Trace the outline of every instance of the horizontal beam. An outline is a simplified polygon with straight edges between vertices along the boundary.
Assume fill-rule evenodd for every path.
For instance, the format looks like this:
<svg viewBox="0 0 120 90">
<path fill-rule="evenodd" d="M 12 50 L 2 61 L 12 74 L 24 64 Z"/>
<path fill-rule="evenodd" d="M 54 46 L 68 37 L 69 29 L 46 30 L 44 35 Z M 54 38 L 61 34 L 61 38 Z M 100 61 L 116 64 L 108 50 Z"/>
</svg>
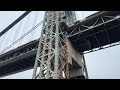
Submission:
<svg viewBox="0 0 120 90">
<path fill-rule="evenodd" d="M 27 11 L 24 13 L 12 23 L 1 32 L 0 33 L 0 37 L 8 31 L 20 21 L 32 11 Z"/>
<path fill-rule="evenodd" d="M 36 55 L 37 51 L 37 49 L 35 49 L 31 51 L 23 54 L 10 59 L 1 63 L 0 64 L 0 69 L 3 65 L 4 66 L 8 64 L 16 62 L 16 61 L 24 59 L 32 56 Z"/>
<path fill-rule="evenodd" d="M 68 34 L 68 38 L 72 37 L 79 34 L 84 32 L 89 31 L 95 28 L 106 24 L 107 23 L 109 23 L 116 20 L 120 19 L 120 17 L 116 18 L 110 20 L 103 23 L 101 23 L 95 26 L 93 26 L 90 28 L 84 30 L 71 35 L 69 36 Z M 69 32 L 69 27 L 68 30 Z"/>
<path fill-rule="evenodd" d="M 0 69 L 4 68 L 5 67 L 8 69 L 4 69 L 8 71 L 3 71 L 0 72 L 0 77 L 0 78 L 6 76 L 10 75 L 24 71 L 28 70 L 33 68 L 34 62 L 31 58 L 30 60 L 31 57 L 35 57 L 36 53 L 37 53 L 37 49 L 33 50 L 24 54 L 18 56 L 10 59 L 9 60 L 2 63 L 0 63 Z M 15 66 L 17 70 L 13 71 L 9 71 L 9 70 L 13 68 L 13 66 L 14 68 Z M 31 64 L 29 65 L 28 65 L 24 62 L 27 62 Z M 21 67 L 21 69 L 17 68 L 20 67 Z M 20 65 L 17 64 L 18 63 L 18 61 Z M 27 61 L 28 56 L 29 58 Z M 16 67 L 16 64 L 18 65 Z M 27 65 L 26 66 L 26 67 L 23 66 Z M 3 74 L 1 74 L 1 73 L 5 73 Z"/>
<path fill-rule="evenodd" d="M 9 51 L 0 55 L 0 59 L 5 57 L 13 55 L 17 52 L 19 52 L 23 51 L 27 48 L 29 47 L 36 46 L 39 42 L 39 40 L 37 38 L 36 40 L 29 42 L 21 46 L 11 50 L 12 51 Z"/>
</svg>

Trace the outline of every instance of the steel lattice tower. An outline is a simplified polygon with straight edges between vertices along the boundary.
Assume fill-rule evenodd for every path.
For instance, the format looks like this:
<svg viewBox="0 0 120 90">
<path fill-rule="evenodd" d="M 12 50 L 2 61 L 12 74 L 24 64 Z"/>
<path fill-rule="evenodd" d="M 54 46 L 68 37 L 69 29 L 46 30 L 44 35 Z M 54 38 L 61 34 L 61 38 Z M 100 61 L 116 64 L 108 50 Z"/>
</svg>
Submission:
<svg viewBox="0 0 120 90">
<path fill-rule="evenodd" d="M 73 11 L 46 11 L 45 13 L 43 26 L 42 29 L 41 36 L 39 42 L 36 58 L 34 66 L 33 75 L 32 79 L 61 79 L 65 78 L 67 79 L 71 78 L 71 76 L 73 72 L 71 74 L 69 62 L 70 57 L 69 52 L 69 41 L 67 39 L 66 27 L 72 25 L 76 20 L 75 12 Z M 82 67 L 79 72 L 83 75 L 85 70 L 85 65 L 81 64 L 81 68 Z M 79 60 L 82 62 L 82 59 Z M 81 56 L 83 56 L 82 54 Z"/>
</svg>

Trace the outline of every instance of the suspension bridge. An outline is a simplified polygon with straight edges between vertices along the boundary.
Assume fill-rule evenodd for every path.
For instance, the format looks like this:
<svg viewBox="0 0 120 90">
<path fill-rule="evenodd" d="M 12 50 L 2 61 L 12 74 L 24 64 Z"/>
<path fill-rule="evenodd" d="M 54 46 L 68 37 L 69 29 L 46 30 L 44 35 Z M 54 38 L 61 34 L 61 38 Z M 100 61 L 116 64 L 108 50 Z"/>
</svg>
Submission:
<svg viewBox="0 0 120 90">
<path fill-rule="evenodd" d="M 39 16 L 40 12 L 28 11 L 26 11 L 18 18 L 12 23 L 10 25 L 0 32 L 0 45 L 1 43 L 0 52 L 0 77 L 2 77 L 21 72 L 29 69 L 33 69 L 34 67 L 33 75 L 33 79 L 40 78 L 64 78 L 83 78 L 87 79 L 88 77 L 86 65 L 84 57 L 84 54 L 107 48 L 118 45 L 120 44 L 120 11 L 100 11 L 87 17 L 83 20 L 76 20 L 75 14 L 73 11 L 57 12 L 49 11 L 45 13 L 45 15 L 44 20 L 40 21 Z M 53 28 L 57 28 L 57 24 L 60 28 L 60 31 L 56 32 L 58 30 Z M 56 58 L 56 57 L 60 58 L 60 61 L 55 62 Z M 37 70 L 38 66 L 39 67 L 44 68 L 42 70 L 39 68 L 38 73 Z M 59 39 L 57 40 L 56 38 L 57 34 L 55 33 L 59 33 L 58 35 Z M 41 61 L 43 56 L 45 61 Z M 34 16 L 33 20 L 30 16 Z M 57 45 L 58 40 L 60 41 L 58 45 L 58 46 Z M 56 49 L 59 45 L 60 49 Z M 57 52 L 58 50 L 59 52 L 59 57 L 57 53 Z M 31 24 L 30 27 L 28 27 L 28 24 Z M 41 59 L 38 60 L 38 55 Z M 40 34 L 40 30 L 42 30 L 41 33 L 41 37 Z M 51 59 L 51 63 L 50 60 L 48 63 L 49 58 Z M 58 64 L 60 65 L 54 65 L 54 63 Z M 22 32 L 19 32 L 21 28 Z M 66 64 L 67 65 L 62 65 L 62 64 Z M 61 13 L 65 13 L 63 14 L 61 15 Z M 60 68 L 58 67 L 56 66 L 60 66 Z M 54 19 L 52 18 L 57 17 Z M 42 25 L 45 24 L 46 26 Z M 61 16 L 59 16 L 60 13 Z M 18 35 L 21 34 L 21 36 Z M 61 17 L 63 18 L 58 18 Z M 43 29 L 46 28 L 45 30 Z M 7 42 L 10 41 L 12 42 Z M 68 49 L 65 48 L 67 47 Z M 55 63 L 58 62 L 60 63 Z"/>
</svg>

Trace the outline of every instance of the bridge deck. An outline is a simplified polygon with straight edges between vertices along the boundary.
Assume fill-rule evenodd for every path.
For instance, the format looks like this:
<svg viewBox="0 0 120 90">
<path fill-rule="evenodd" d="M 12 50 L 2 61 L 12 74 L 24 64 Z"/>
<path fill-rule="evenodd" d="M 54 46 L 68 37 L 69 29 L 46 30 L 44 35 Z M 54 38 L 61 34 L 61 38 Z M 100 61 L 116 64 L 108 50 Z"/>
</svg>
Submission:
<svg viewBox="0 0 120 90">
<path fill-rule="evenodd" d="M 95 15 L 91 16 L 90 16 L 84 21 L 79 22 L 76 24 L 72 26 L 67 29 L 68 34 L 68 38 L 71 42 L 76 50 L 77 50 L 82 53 L 82 52 L 86 53 L 84 52 L 92 52 L 92 51 L 101 49 L 109 47 L 115 45 L 119 44 L 120 43 L 115 43 L 120 41 L 120 17 L 117 15 L 120 15 L 120 12 L 118 11 L 114 11 L 108 12 L 103 11 L 103 12 L 96 13 Z"/>
<path fill-rule="evenodd" d="M 75 23 L 76 24 L 72 26 L 67 28 L 68 36 L 68 38 L 76 50 L 77 50 L 81 53 L 95 51 L 93 50 L 98 50 L 106 47 L 106 46 L 110 47 L 109 46 L 115 45 L 113 44 L 120 41 L 120 21 L 118 15 L 120 15 L 120 12 L 118 11 L 102 11 L 88 17 L 83 21 L 82 21 Z M 0 55 L 0 77 L 8 75 L 22 71 L 32 68 L 33 68 L 35 58 L 38 42 L 38 40 L 35 40 L 13 50 L 6 53 L 2 55 Z"/>
<path fill-rule="evenodd" d="M 0 77 L 1 77 L 13 74 L 19 72 L 26 70 L 31 69 L 33 68 L 36 54 L 37 50 L 38 40 L 34 40 L 34 41 L 28 43 L 15 49 L 1 55 L 0 56 L 0 61 L 1 59 L 0 64 Z"/>
</svg>

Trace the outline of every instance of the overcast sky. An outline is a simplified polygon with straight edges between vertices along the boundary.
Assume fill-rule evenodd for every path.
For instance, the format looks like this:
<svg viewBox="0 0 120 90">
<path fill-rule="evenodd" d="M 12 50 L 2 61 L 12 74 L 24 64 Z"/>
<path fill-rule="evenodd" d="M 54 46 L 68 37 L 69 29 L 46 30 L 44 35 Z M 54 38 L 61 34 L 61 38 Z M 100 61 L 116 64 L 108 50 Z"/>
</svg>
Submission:
<svg viewBox="0 0 120 90">
<path fill-rule="evenodd" d="M 87 68 L 90 80 L 91 79 L 120 79 L 120 70 L 119 72 L 120 66 L 120 61 L 119 57 L 120 47 L 119 45 L 114 47 L 113 47 L 102 50 L 97 51 L 87 54 L 85 54 L 85 58 L 87 66 Z M 7 33 L 6 32 L 6 36 L 1 37 L 0 40 L 1 42 L 2 40 L 5 41 L 1 43 L 3 43 L 3 46 L 0 42 L 1 47 L 0 48 L 0 52 L 4 48 L 11 44 L 12 43 L 7 41 L 9 37 L 10 39 L 9 41 L 14 41 L 18 38 L 25 33 L 25 31 L 23 34 L 23 30 L 26 29 L 26 32 L 32 27 L 34 19 L 34 16 L 37 15 L 36 12 L 33 12 L 31 15 L 27 16 L 25 20 L 22 22 L 21 27 L 18 33 L 20 34 L 14 40 L 15 35 L 15 31 L 17 31 L 17 28 L 21 25 L 19 24 L 18 24 Z M 18 17 L 23 13 L 25 12 L 21 11 L 0 11 L 0 31 L 1 31 L 6 27 Z M 22 72 L 16 74 L 4 77 L 1 79 L 31 79 L 32 77 L 33 70 L 30 70 Z M 30 41 L 39 37 L 40 33 L 41 27 L 40 27 L 30 35 L 24 39 L 23 43 L 21 45 L 25 43 L 27 42 L 25 41 Z M 77 11 L 76 15 L 78 20 L 80 20 L 96 12 L 98 11 L 83 11 L 83 14 L 81 11 Z M 43 21 L 44 11 L 40 11 L 38 16 L 36 20 L 36 23 L 40 22 L 42 19 Z M 26 21 L 27 21 L 29 20 L 28 26 L 26 27 L 25 28 Z M 6 41 L 2 39 L 6 38 Z M 30 38 L 32 34 L 32 36 L 34 37 Z M 8 43 L 6 46 L 6 42 Z M 36 34 L 37 33 L 39 34 Z"/>
</svg>

